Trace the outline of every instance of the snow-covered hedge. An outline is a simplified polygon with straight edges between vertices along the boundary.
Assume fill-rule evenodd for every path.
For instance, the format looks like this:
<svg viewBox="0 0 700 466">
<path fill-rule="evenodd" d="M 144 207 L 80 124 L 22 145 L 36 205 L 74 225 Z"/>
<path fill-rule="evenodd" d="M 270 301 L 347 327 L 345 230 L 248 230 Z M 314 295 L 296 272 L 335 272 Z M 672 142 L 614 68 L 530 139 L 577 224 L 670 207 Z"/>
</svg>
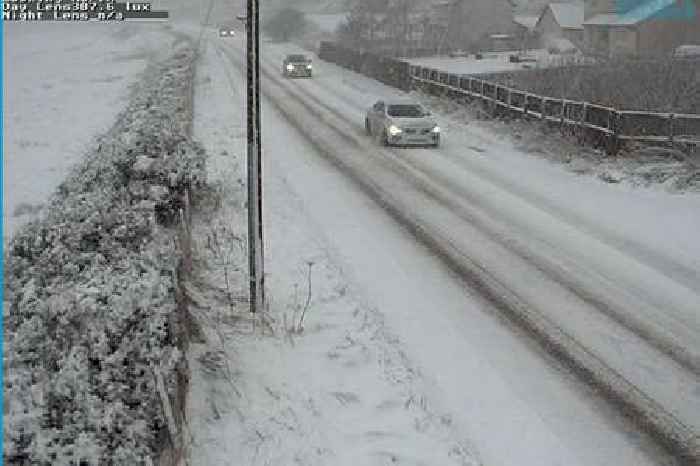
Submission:
<svg viewBox="0 0 700 466">
<path fill-rule="evenodd" d="M 4 463 L 8 464 L 67 465 L 127 465 L 152 464 L 167 438 L 163 410 L 156 386 L 155 372 L 161 373 L 171 396 L 175 394 L 180 353 L 172 316 L 175 310 L 175 275 L 179 254 L 173 229 L 184 190 L 196 189 L 204 183 L 204 151 L 187 137 L 191 121 L 191 91 L 195 53 L 184 47 L 163 62 L 150 68 L 131 96 L 130 102 L 110 132 L 101 138 L 96 148 L 59 188 L 44 216 L 18 233 L 6 251 L 4 320 L 5 400 Z"/>
</svg>

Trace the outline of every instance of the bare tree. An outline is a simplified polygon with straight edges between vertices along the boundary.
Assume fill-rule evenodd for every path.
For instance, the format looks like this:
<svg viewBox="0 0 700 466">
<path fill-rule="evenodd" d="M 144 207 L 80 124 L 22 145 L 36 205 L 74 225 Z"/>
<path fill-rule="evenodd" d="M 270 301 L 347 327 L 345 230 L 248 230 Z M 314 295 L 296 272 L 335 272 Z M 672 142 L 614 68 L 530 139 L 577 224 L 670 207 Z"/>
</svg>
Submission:
<svg viewBox="0 0 700 466">
<path fill-rule="evenodd" d="M 291 38 L 302 34 L 306 25 L 306 21 L 304 13 L 293 8 L 284 8 L 277 11 L 264 25 L 265 31 L 276 40 L 280 40 L 287 41 Z"/>
<path fill-rule="evenodd" d="M 377 38 L 377 33 L 387 12 L 387 6 L 386 2 L 379 0 L 351 0 L 350 11 L 344 22 L 340 26 L 338 30 L 340 37 L 356 47 L 364 48 L 371 47 Z"/>
</svg>

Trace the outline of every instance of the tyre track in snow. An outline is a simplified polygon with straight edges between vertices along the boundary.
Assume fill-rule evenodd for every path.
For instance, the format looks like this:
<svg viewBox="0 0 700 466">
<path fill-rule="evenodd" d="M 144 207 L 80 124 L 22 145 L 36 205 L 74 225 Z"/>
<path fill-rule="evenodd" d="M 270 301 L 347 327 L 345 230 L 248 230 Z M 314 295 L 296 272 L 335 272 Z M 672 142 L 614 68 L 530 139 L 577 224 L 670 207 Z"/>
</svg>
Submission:
<svg viewBox="0 0 700 466">
<path fill-rule="evenodd" d="M 693 309 L 686 310 L 690 318 L 680 319 L 673 315 L 657 312 L 663 303 L 651 305 L 620 286 L 610 285 L 610 279 L 589 268 L 583 267 L 558 247 L 549 239 L 540 237 L 526 225 L 519 224 L 498 211 L 498 200 L 490 200 L 488 195 L 480 195 L 477 190 L 467 189 L 468 183 L 458 183 L 428 166 L 423 152 L 412 158 L 409 151 L 399 156 L 393 151 L 376 147 L 375 151 L 391 158 L 394 162 L 411 171 L 408 175 L 423 180 L 416 185 L 426 194 L 455 211 L 465 220 L 494 236 L 513 253 L 532 264 L 554 281 L 600 312 L 647 341 L 653 346 L 695 375 L 700 375 L 700 352 L 690 347 L 698 338 L 700 332 L 692 316 Z M 299 86 L 299 90 L 307 101 L 311 100 L 340 119 L 347 120 L 346 114 Z M 366 132 L 360 123 L 348 123 L 356 136 L 362 137 Z M 507 227 L 514 224 L 518 227 L 518 235 L 509 234 Z M 636 259 L 629 260 L 625 254 L 619 254 L 620 261 L 626 261 L 635 266 Z M 570 227 L 571 234 L 581 237 L 581 233 Z M 614 254 L 604 242 L 604 253 Z M 435 182 L 446 189 L 435 189 Z M 351 100 L 344 97 L 339 98 L 350 104 Z M 544 213 L 542 221 L 547 221 L 548 213 Z M 618 299 L 611 299 L 610 295 L 619 295 Z M 650 322 L 651 317 L 662 322 Z M 360 109 L 354 101 L 351 105 Z M 681 293 L 686 290 L 677 288 Z M 556 259 L 549 253 L 555 253 Z"/>
<path fill-rule="evenodd" d="M 672 280 L 696 293 L 700 293 L 700 272 L 636 241 L 613 231 L 594 224 L 588 219 L 574 211 L 565 209 L 538 193 L 524 186 L 514 185 L 483 168 L 448 150 L 450 140 L 438 150 L 431 150 L 431 154 L 437 154 L 478 175 L 501 189 L 521 198 L 567 223 L 574 225 L 582 232 L 597 240 L 630 256 L 634 257 L 636 261 L 643 262 L 645 266 L 655 269 Z M 359 105 L 357 100 L 338 92 L 338 88 L 321 78 L 314 79 L 314 85 L 321 87 L 338 99 L 362 113 L 366 110 L 365 106 Z M 353 71 L 338 67 L 343 71 L 349 74 L 357 74 Z M 500 143 L 494 140 L 487 140 L 487 144 Z M 369 79 L 362 75 L 357 75 L 364 79 Z M 338 66 L 329 63 L 328 66 Z"/>
<path fill-rule="evenodd" d="M 387 153 L 376 146 L 371 146 L 347 132 L 347 123 L 332 121 L 328 109 L 316 102 L 309 106 L 309 96 L 300 96 L 297 89 L 263 69 L 263 74 L 285 92 L 266 92 L 274 106 L 287 117 L 291 125 L 304 134 L 326 159 L 355 181 L 367 194 L 470 285 L 537 341 L 548 354 L 555 356 L 608 401 L 627 415 L 638 426 L 688 464 L 696 464 L 700 457 L 697 434 L 686 424 L 605 363 L 567 332 L 535 309 L 479 263 L 463 253 L 448 232 L 427 224 L 411 212 L 418 210 L 415 206 L 403 203 L 390 194 L 395 189 L 388 189 L 368 177 L 366 166 L 358 166 L 346 150 L 328 142 L 328 137 L 340 138 L 351 145 L 356 156 L 358 149 L 371 153 Z M 371 162 L 379 165 L 376 173 L 396 177 L 395 167 L 389 166 L 388 161 L 373 157 Z M 298 119 L 300 113 L 316 118 L 321 124 L 311 129 Z M 220 48 L 221 52 L 238 68 L 242 67 L 241 61 L 233 51 Z M 393 180 L 389 188 L 406 189 L 401 180 Z M 421 186 L 424 193 L 429 194 L 431 189 Z M 415 190 L 415 180 L 408 185 Z"/>
</svg>

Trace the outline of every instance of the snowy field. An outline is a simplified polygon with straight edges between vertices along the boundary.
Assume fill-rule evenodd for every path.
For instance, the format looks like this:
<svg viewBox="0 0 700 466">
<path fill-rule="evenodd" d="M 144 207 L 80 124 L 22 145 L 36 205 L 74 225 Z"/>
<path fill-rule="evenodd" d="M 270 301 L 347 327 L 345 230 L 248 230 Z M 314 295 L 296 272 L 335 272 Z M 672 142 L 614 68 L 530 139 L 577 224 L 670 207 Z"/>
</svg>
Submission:
<svg viewBox="0 0 700 466">
<path fill-rule="evenodd" d="M 81 160 L 94 137 L 106 131 L 123 108 L 129 95 L 129 87 L 145 69 L 149 60 L 171 47 L 176 39 L 160 26 L 131 24 L 106 24 L 18 23 L 6 22 L 3 28 L 4 108 L 3 153 L 4 157 L 3 212 L 4 242 L 20 227 L 38 214 L 48 198 L 74 165 Z"/>
<path fill-rule="evenodd" d="M 511 63 L 508 57 L 512 54 L 517 54 L 517 51 L 509 52 L 502 52 L 486 53 L 483 59 L 477 60 L 473 56 L 452 58 L 448 57 L 436 57 L 414 58 L 407 60 L 412 64 L 457 74 L 483 74 L 505 72 L 525 69 L 537 67 L 555 66 L 562 59 L 557 55 L 550 54 L 545 50 L 530 50 L 527 55 L 536 59 L 536 62 Z"/>
</svg>

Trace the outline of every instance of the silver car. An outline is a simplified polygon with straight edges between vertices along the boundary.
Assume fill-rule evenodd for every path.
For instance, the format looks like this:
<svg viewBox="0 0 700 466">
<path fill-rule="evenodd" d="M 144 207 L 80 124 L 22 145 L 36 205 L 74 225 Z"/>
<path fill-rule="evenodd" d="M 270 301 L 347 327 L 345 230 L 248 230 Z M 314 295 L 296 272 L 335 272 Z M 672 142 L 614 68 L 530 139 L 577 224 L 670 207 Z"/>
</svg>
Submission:
<svg viewBox="0 0 700 466">
<path fill-rule="evenodd" d="M 365 125 L 367 133 L 380 138 L 381 142 L 386 146 L 395 145 L 409 146 L 409 145 L 438 147 L 440 143 L 440 128 L 429 112 L 422 105 L 409 101 L 387 101 L 379 100 L 366 112 Z"/>
</svg>

